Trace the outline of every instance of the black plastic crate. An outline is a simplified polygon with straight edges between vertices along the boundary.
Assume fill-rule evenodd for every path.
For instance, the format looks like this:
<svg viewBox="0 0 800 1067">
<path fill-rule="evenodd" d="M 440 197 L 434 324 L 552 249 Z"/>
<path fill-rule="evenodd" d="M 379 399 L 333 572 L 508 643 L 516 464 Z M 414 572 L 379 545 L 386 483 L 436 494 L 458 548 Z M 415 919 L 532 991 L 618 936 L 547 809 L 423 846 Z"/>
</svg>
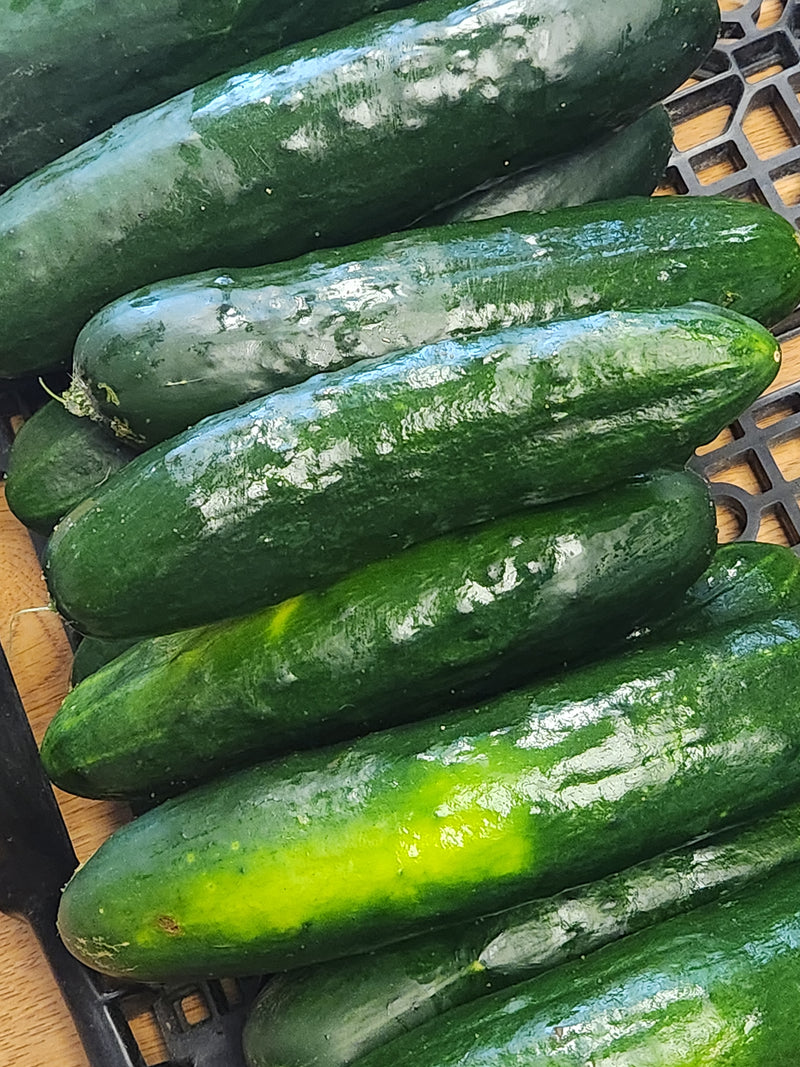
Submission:
<svg viewBox="0 0 800 1067">
<path fill-rule="evenodd" d="M 717 45 L 690 84 L 667 100 L 678 147 L 670 161 L 664 185 L 679 195 L 720 195 L 759 201 L 800 227 L 800 4 L 795 0 L 747 0 L 734 10 L 723 11 L 723 29 Z M 692 465 L 709 480 L 718 508 L 733 518 L 740 539 L 755 539 L 767 523 L 796 551 L 800 553 L 800 465 L 797 478 L 785 473 L 775 455 L 796 439 L 800 455 L 800 383 L 792 384 L 762 397 L 730 427 L 729 441 L 695 458 Z M 783 344 L 800 336 L 800 312 L 796 312 L 774 332 Z M 726 472 L 747 472 L 751 490 L 726 479 Z M 696 144 L 694 131 L 699 128 L 713 134 Z"/>
</svg>

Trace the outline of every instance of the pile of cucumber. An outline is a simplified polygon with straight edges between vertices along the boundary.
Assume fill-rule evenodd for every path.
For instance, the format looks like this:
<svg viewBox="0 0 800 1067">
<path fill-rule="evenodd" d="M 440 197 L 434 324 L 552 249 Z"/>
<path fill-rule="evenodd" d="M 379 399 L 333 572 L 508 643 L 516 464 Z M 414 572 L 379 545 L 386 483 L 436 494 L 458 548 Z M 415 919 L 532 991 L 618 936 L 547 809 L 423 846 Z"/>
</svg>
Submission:
<svg viewBox="0 0 800 1067">
<path fill-rule="evenodd" d="M 709 487 L 685 464 L 771 385 L 781 358 L 772 330 L 800 301 L 800 242 L 790 224 L 760 204 L 711 198 L 652 197 L 672 146 L 663 100 L 697 68 L 719 32 L 717 0 L 426 0 L 416 3 L 329 3 L 310 32 L 299 7 L 192 13 L 142 38 L 141 85 L 128 87 L 131 22 L 120 21 L 88 74 L 109 81 L 102 107 L 56 62 L 46 76 L 64 79 L 64 113 L 38 117 L 20 82 L 0 66 L 15 105 L 0 130 L 9 189 L 0 196 L 0 377 L 70 372 L 70 384 L 23 425 L 11 452 L 5 495 L 18 518 L 49 538 L 43 567 L 54 607 L 81 635 L 70 691 L 45 734 L 40 755 L 52 782 L 78 796 L 131 800 L 143 814 L 112 835 L 64 887 L 57 925 L 68 949 L 97 971 L 147 982 L 268 974 L 243 1034 L 249 1067 L 380 1067 L 390 1061 L 434 1067 L 789 1065 L 800 984 L 800 714 L 800 562 L 789 549 L 752 543 L 719 546 Z M 89 16 L 70 0 L 75 33 Z"/>
</svg>

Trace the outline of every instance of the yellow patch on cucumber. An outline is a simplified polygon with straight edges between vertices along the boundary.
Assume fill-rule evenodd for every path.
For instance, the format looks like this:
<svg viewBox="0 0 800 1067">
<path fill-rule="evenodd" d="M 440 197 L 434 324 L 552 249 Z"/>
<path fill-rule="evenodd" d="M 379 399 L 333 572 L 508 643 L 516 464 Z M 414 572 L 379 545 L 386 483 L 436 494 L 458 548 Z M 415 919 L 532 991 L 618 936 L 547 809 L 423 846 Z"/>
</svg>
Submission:
<svg viewBox="0 0 800 1067">
<path fill-rule="evenodd" d="M 482 759 L 450 766 L 422 765 L 396 788 L 393 805 L 374 808 L 366 795 L 358 813 L 329 819 L 326 832 L 308 831 L 299 818 L 296 832 L 285 827 L 270 847 L 225 849 L 229 861 L 219 852 L 198 870 L 185 872 L 169 905 L 184 932 L 199 931 L 204 939 L 227 944 L 257 940 L 263 944 L 275 936 L 277 943 L 320 924 L 330 929 L 343 928 L 388 909 L 397 919 L 424 922 L 450 900 L 462 905 L 472 886 L 500 886 L 505 882 L 536 873 L 534 835 L 529 800 L 516 790 L 517 775 L 487 775 Z M 152 930 L 139 932 L 139 944 L 151 941 Z M 266 822 L 270 819 L 268 805 L 263 812 Z"/>
<path fill-rule="evenodd" d="M 267 636 L 269 640 L 276 640 L 282 636 L 285 631 L 288 621 L 295 612 L 303 598 L 301 594 L 284 601 L 276 606 L 269 614 L 267 622 Z"/>
</svg>

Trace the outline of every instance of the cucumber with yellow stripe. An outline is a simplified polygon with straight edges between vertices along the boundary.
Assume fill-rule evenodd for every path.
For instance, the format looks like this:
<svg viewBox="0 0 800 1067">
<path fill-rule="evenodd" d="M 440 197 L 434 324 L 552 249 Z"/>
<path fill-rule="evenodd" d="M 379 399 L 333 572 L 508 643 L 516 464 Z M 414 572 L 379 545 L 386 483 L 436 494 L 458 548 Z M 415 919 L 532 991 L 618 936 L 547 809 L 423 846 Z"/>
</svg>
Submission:
<svg viewBox="0 0 800 1067">
<path fill-rule="evenodd" d="M 356 571 L 324 590 L 309 592 L 247 617 L 141 641 L 72 690 L 48 726 L 40 753 L 51 780 L 67 791 L 98 797 L 137 797 L 176 792 L 190 783 L 257 760 L 342 739 L 428 715 L 555 668 L 579 655 L 597 654 L 659 608 L 672 606 L 707 564 L 715 542 L 714 512 L 705 482 L 688 471 L 642 479 L 559 505 L 531 510 L 425 542 Z"/>
<path fill-rule="evenodd" d="M 371 1050 L 389 1043 L 452 1009 L 532 978 L 629 935 L 723 897 L 733 905 L 736 893 L 757 880 L 778 875 L 787 867 L 800 864 L 800 805 L 795 803 L 748 824 L 654 858 L 574 889 L 378 950 L 272 976 L 250 1010 L 242 1039 L 248 1067 L 347 1067 Z"/>
<path fill-rule="evenodd" d="M 598 878 L 682 844 L 777 808 L 800 789 L 800 725 L 796 695 L 800 682 L 800 614 L 786 612 L 776 618 L 750 620 L 728 629 L 650 644 L 566 673 L 554 681 L 523 686 L 478 705 L 365 736 L 347 744 L 310 750 L 225 775 L 161 804 L 114 833 L 73 876 L 60 898 L 59 929 L 67 947 L 83 961 L 107 973 L 150 981 L 274 972 L 372 949 L 429 929 L 493 912 Z"/>
<path fill-rule="evenodd" d="M 173 631 L 249 612 L 325 585 L 360 566 L 452 530 L 603 487 L 656 466 L 683 464 L 700 444 L 711 439 L 757 397 L 776 375 L 781 354 L 773 335 L 752 320 L 702 303 L 650 312 L 618 312 L 453 340 L 322 375 L 207 419 L 137 457 L 63 519 L 50 541 L 44 570 L 56 608 L 81 631 L 104 637 L 140 636 Z"/>
</svg>

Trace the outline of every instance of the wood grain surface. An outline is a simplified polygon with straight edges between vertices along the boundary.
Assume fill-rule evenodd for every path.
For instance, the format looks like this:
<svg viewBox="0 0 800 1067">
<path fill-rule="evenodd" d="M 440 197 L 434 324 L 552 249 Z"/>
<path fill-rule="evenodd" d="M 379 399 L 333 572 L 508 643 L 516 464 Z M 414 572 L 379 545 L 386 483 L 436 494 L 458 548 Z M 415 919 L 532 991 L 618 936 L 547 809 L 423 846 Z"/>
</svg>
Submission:
<svg viewBox="0 0 800 1067">
<path fill-rule="evenodd" d="M 67 689 L 71 659 L 71 650 L 58 616 L 47 607 L 48 596 L 36 555 L 26 530 L 8 511 L 4 491 L 0 495 L 0 639 L 38 742 Z M 37 942 L 24 921 L 0 914 L 0 1002 L 5 1007 L 0 1023 L 0 1066 L 5 1067 L 86 1067 L 86 1059 Z M 123 806 L 88 801 L 58 792 L 57 796 L 79 860 L 87 858 L 107 835 L 128 816 Z"/>
<path fill-rule="evenodd" d="M 47 606 L 47 593 L 37 560 L 25 530 L 9 512 L 0 487 L 0 643 L 6 653 L 37 741 L 61 700 L 68 686 L 71 652 L 58 617 Z M 0 1067 L 87 1067 L 87 1062 L 57 988 L 34 939 L 24 921 L 0 915 Z M 130 816 L 125 807 L 56 794 L 80 860 L 87 858 L 107 835 Z M 701 142 L 715 132 L 719 117 L 711 114 L 693 121 L 690 129 L 675 130 L 678 148 Z M 785 344 L 782 369 L 771 390 L 800 380 L 800 338 Z M 156 1033 L 144 1026 L 138 1033 L 146 1064 L 158 1064 L 164 1056 Z M 770 126 L 769 116 L 763 116 L 761 126 L 755 126 L 754 138 L 767 155 L 780 144 L 781 132 Z M 800 440 L 784 444 L 781 465 L 788 478 L 800 476 Z M 786 536 L 778 524 L 766 521 L 759 532 L 759 540 L 786 543 Z M 719 515 L 720 541 L 732 540 L 738 534 L 731 516 Z M 762 20 L 781 11 L 779 0 L 764 0 Z M 748 471 L 725 474 L 725 478 L 747 487 Z M 720 0 L 723 11 L 737 7 L 736 0 Z"/>
</svg>

